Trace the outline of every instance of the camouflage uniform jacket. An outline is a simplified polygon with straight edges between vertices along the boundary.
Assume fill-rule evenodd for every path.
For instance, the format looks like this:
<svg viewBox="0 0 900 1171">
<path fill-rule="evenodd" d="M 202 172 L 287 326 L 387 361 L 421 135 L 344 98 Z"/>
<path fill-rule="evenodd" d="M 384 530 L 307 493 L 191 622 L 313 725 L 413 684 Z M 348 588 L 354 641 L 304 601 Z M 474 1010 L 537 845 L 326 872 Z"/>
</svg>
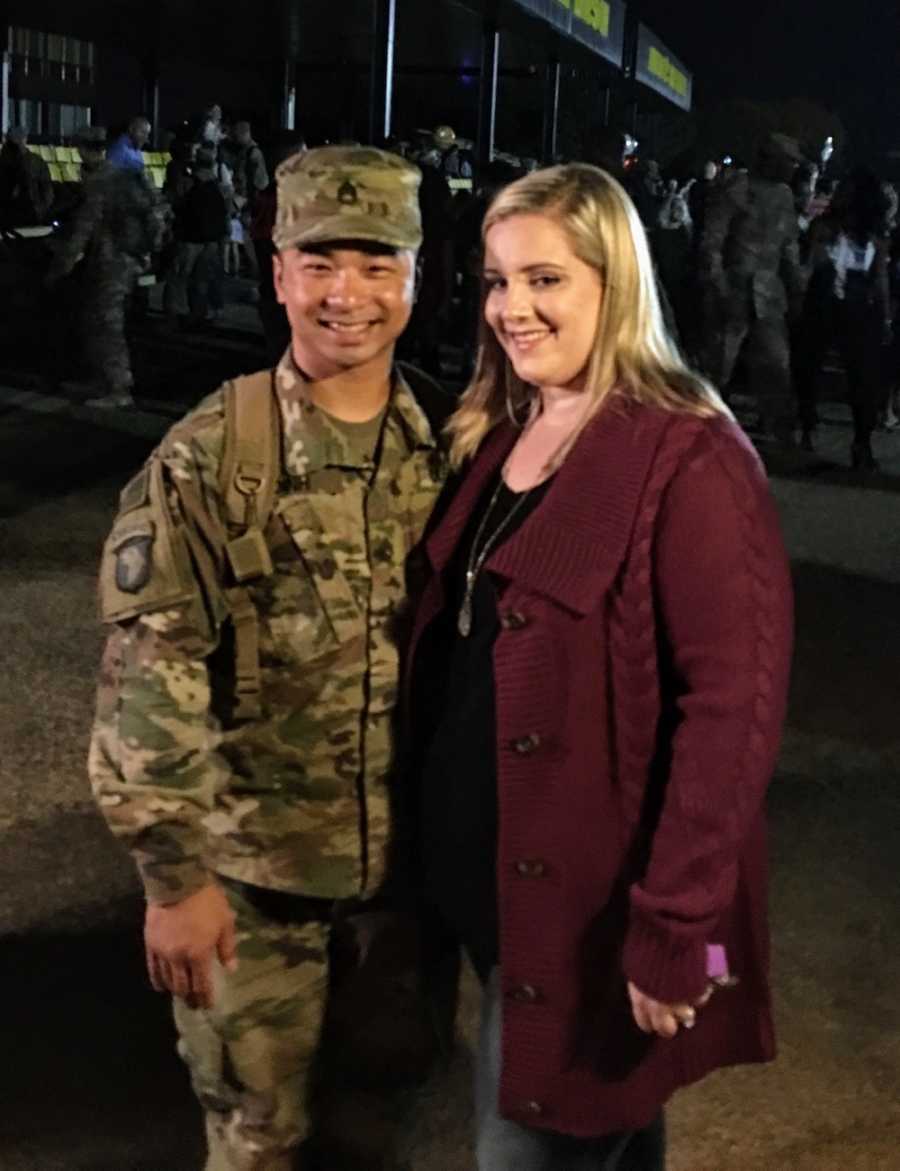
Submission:
<svg viewBox="0 0 900 1171">
<path fill-rule="evenodd" d="M 789 308 L 797 308 L 805 285 L 799 256 L 798 223 L 792 193 L 786 184 L 765 178 L 740 175 L 714 194 L 710 200 L 698 248 L 701 281 L 721 294 L 728 314 L 737 317 L 754 316 L 758 318 L 784 317 Z"/>
<path fill-rule="evenodd" d="M 122 492 L 122 507 L 104 551 L 100 598 L 105 620 L 114 623 L 104 656 L 89 764 L 94 793 L 109 824 L 134 854 L 150 901 L 177 901 L 203 886 L 213 872 L 262 887 L 327 899 L 373 894 L 383 882 L 390 843 L 394 712 L 398 683 L 398 641 L 406 606 L 405 562 L 421 536 L 445 477 L 445 457 L 408 385 L 398 374 L 384 424 L 377 462 L 357 456 L 343 431 L 307 399 L 289 350 L 274 373 L 282 427 L 283 473 L 265 534 L 275 571 L 249 587 L 259 619 L 262 719 L 243 723 L 231 717 L 234 664 L 224 592 L 227 580 L 215 553 L 223 524 L 220 473 L 225 431 L 222 390 L 215 392 L 173 429 L 147 464 L 165 507 L 148 504 L 146 473 L 140 475 Z M 140 540 L 153 547 L 142 571 Z"/>
<path fill-rule="evenodd" d="M 61 236 L 49 275 L 56 277 L 68 275 L 83 255 L 92 266 L 118 269 L 123 258 L 137 259 L 159 248 L 162 232 L 162 209 L 154 191 L 142 174 L 119 170 L 105 163 L 84 178 L 82 198 L 65 233 Z"/>
</svg>

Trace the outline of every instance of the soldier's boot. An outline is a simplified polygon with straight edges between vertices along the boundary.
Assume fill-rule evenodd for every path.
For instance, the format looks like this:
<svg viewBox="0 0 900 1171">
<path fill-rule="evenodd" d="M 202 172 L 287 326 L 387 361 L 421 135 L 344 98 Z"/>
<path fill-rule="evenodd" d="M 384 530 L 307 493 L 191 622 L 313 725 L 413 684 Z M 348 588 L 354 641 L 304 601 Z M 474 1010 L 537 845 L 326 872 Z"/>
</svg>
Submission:
<svg viewBox="0 0 900 1171">
<path fill-rule="evenodd" d="M 287 1150 L 264 1145 L 245 1138 L 228 1115 L 219 1116 L 209 1113 L 206 1119 L 206 1128 L 208 1155 L 204 1171 L 307 1171 L 299 1148 L 293 1147 Z"/>
<path fill-rule="evenodd" d="M 90 408 L 103 410 L 114 409 L 126 409 L 135 405 L 134 399 L 130 391 L 121 391 L 89 399 L 85 401 L 83 405 Z"/>
</svg>

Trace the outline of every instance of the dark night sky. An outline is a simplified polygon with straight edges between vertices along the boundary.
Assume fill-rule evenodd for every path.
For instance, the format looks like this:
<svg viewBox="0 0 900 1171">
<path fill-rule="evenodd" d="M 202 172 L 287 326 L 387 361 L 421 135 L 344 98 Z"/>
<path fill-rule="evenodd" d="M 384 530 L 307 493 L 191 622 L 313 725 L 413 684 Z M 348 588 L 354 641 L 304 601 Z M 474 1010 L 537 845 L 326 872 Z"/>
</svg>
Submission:
<svg viewBox="0 0 900 1171">
<path fill-rule="evenodd" d="M 897 0 L 683 0 L 631 0 L 630 4 L 696 75 L 696 99 L 700 106 L 727 96 L 760 99 L 802 96 L 813 99 L 840 115 L 859 145 L 875 151 L 900 146 L 900 5 Z"/>
</svg>

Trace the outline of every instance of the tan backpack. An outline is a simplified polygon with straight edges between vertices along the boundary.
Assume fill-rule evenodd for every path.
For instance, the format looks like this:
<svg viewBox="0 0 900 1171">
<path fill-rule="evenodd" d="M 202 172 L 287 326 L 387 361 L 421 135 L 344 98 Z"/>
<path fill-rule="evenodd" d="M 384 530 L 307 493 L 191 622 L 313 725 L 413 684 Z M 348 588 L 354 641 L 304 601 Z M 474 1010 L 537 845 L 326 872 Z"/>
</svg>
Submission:
<svg viewBox="0 0 900 1171">
<path fill-rule="evenodd" d="M 248 584 L 274 572 L 264 534 L 273 506 L 281 469 L 281 429 L 272 371 L 264 371 L 227 382 L 224 392 L 225 420 L 225 443 L 220 472 L 220 484 L 228 536 L 224 552 L 235 583 L 224 591 L 235 634 L 236 719 L 253 719 L 261 716 L 258 615 L 249 593 Z M 438 383 L 413 367 L 401 363 L 400 368 L 435 436 L 440 435 L 455 403 Z"/>
</svg>

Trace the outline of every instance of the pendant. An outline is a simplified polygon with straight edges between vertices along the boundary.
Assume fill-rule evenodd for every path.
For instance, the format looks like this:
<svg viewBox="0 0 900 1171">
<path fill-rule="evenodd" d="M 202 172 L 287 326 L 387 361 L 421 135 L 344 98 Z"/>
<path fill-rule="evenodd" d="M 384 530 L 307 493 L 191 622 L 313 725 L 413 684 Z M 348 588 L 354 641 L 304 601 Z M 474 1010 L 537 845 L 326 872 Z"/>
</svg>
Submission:
<svg viewBox="0 0 900 1171">
<path fill-rule="evenodd" d="M 462 637 L 467 638 L 471 634 L 473 613 L 472 612 L 472 599 L 471 594 L 467 591 L 463 600 L 459 613 L 457 626 L 459 632 Z"/>
</svg>

